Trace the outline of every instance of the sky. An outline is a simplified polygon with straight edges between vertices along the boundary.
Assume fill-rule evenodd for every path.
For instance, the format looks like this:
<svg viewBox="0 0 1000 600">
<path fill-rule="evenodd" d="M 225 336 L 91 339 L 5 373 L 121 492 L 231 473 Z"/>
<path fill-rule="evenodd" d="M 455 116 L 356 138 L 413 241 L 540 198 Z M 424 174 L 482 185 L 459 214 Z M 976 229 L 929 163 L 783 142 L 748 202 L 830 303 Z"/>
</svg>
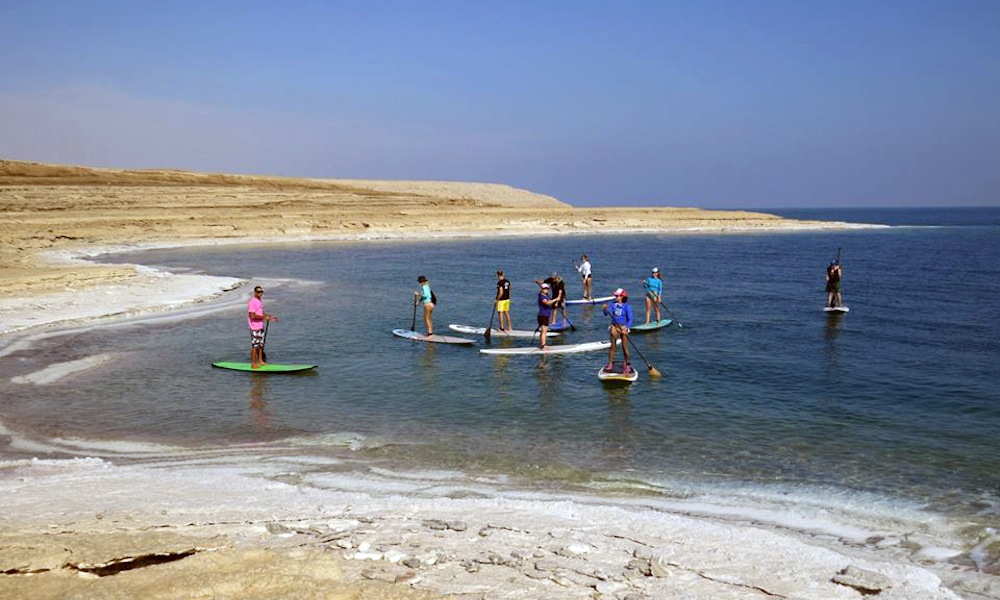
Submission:
<svg viewBox="0 0 1000 600">
<path fill-rule="evenodd" d="M 691 206 L 717 208 L 1000 205 L 1000 1 L 992 0 L 568 0 L 230 1 L 0 0 L 0 158 L 119 168 L 153 168 L 325 178 L 437 180 L 496 182 L 547 194 L 577 206 Z"/>
</svg>

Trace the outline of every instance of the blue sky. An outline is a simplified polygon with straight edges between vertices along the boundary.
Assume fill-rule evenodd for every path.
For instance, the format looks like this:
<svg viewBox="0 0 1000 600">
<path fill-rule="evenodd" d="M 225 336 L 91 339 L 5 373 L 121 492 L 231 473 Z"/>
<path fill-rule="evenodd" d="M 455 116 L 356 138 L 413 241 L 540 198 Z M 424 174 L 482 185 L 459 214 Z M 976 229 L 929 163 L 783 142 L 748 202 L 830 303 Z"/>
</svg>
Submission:
<svg viewBox="0 0 1000 600">
<path fill-rule="evenodd" d="M 1000 205 L 1000 2 L 993 0 L 823 0 L 475 1 L 88 1 L 4 0 L 0 6 L 0 158 L 124 168 L 166 168 L 311 177 L 497 181 L 551 195 L 577 206 L 651 205 L 717 208 Z"/>
</svg>

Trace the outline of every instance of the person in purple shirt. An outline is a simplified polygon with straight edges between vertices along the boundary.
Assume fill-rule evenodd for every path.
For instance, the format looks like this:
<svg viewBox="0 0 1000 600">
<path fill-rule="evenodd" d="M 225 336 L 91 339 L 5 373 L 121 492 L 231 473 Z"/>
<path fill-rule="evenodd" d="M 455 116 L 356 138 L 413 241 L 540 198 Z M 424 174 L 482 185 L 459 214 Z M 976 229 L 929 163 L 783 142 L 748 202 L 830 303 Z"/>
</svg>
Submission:
<svg viewBox="0 0 1000 600">
<path fill-rule="evenodd" d="M 631 373 L 630 357 L 628 343 L 629 330 L 633 323 L 633 313 L 631 307 L 628 303 L 628 294 L 623 288 L 617 288 L 613 293 L 616 302 L 612 305 L 604 304 L 602 308 L 605 315 L 610 315 L 612 323 L 609 327 L 609 332 L 611 345 L 609 349 L 609 363 L 603 370 L 611 372 L 614 368 L 614 360 L 616 348 L 616 342 L 620 339 L 623 352 L 624 362 L 624 373 Z"/>
<path fill-rule="evenodd" d="M 542 351 L 548 349 L 546 338 L 550 319 L 553 311 L 552 307 L 557 301 L 550 297 L 551 289 L 550 283 L 539 283 L 540 287 L 540 291 L 537 298 L 538 310 L 537 321 L 540 332 L 540 343 L 539 347 Z"/>
</svg>

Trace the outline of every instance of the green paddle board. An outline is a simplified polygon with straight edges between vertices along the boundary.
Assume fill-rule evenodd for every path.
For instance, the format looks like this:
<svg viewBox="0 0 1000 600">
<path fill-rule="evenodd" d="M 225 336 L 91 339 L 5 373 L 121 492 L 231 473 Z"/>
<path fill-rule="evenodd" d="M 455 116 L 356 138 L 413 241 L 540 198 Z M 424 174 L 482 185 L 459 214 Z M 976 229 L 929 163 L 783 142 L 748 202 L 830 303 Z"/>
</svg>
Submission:
<svg viewBox="0 0 1000 600">
<path fill-rule="evenodd" d="M 224 361 L 212 363 L 213 367 L 239 371 L 247 371 L 257 373 L 290 373 L 306 371 L 316 368 L 318 365 L 300 364 L 277 364 L 269 363 L 253 370 L 250 363 L 238 362 L 229 362 Z"/>
<path fill-rule="evenodd" d="M 662 319 L 657 322 L 651 322 L 648 324 L 643 324 L 635 325 L 629 329 L 630 331 L 641 332 L 653 331 L 670 325 L 673 322 L 672 319 Z"/>
</svg>

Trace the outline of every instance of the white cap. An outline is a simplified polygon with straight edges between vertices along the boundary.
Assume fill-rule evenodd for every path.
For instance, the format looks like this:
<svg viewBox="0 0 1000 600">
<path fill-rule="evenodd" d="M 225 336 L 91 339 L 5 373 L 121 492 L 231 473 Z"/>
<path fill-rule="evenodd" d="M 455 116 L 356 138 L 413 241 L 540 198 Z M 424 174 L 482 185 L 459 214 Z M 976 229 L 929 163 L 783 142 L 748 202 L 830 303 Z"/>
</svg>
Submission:
<svg viewBox="0 0 1000 600">
<path fill-rule="evenodd" d="M 613 293 L 614 296 L 623 296 L 627 295 L 626 291 L 622 288 L 617 288 Z"/>
<path fill-rule="evenodd" d="M 652 270 L 653 273 L 658 273 L 659 271 L 658 267 L 653 267 Z"/>
<path fill-rule="evenodd" d="M 550 285 L 547 283 L 542 283 L 541 286 L 541 288 L 546 289 L 546 288 L 550 288 Z"/>
</svg>

